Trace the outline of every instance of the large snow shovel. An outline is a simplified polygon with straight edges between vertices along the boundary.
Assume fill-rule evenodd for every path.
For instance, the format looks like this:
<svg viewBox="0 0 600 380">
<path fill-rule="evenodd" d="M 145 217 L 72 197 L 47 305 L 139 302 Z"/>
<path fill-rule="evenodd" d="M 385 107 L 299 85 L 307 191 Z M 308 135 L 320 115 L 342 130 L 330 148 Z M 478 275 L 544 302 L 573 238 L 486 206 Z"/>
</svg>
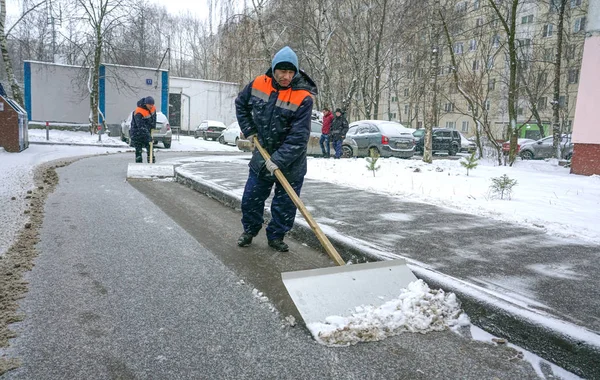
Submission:
<svg viewBox="0 0 600 380">
<path fill-rule="evenodd" d="M 282 280 L 295 305 L 307 325 L 318 322 L 323 323 L 328 316 L 349 316 L 357 306 L 366 305 L 378 306 L 400 295 L 400 290 L 417 279 L 402 259 L 361 264 L 347 265 L 314 220 L 281 171 L 277 169 L 274 173 L 277 179 L 284 188 L 311 228 L 330 257 L 339 266 L 317 269 L 282 273 Z M 269 155 L 260 144 L 255 135 L 253 142 L 265 160 L 271 159 Z"/>
</svg>

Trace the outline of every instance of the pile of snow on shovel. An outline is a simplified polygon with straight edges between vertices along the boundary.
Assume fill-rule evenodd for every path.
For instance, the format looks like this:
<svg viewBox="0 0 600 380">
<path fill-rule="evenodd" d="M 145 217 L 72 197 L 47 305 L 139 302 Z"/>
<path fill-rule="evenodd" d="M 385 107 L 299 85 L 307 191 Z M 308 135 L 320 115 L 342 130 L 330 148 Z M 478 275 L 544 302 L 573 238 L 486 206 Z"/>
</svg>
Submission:
<svg viewBox="0 0 600 380">
<path fill-rule="evenodd" d="M 446 293 L 442 290 L 432 290 L 423 280 L 418 280 L 409 284 L 406 289 L 402 289 L 400 296 L 377 307 L 371 306 L 361 306 L 356 308 L 354 313 L 350 317 L 334 316 L 327 317 L 324 323 L 312 323 L 307 326 L 316 340 L 320 343 L 328 346 L 346 346 L 355 344 L 359 342 L 378 341 L 405 332 L 413 332 L 426 333 L 430 331 L 441 331 L 447 328 L 470 325 L 469 317 L 461 310 L 459 302 L 454 293 Z"/>
</svg>

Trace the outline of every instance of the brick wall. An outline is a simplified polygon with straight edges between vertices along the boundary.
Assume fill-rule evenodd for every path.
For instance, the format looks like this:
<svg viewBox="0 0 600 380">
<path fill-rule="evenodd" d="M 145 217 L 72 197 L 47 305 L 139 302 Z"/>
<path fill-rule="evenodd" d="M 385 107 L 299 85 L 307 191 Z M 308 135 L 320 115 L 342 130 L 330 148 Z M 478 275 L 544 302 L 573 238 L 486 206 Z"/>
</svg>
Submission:
<svg viewBox="0 0 600 380">
<path fill-rule="evenodd" d="M 600 144 L 587 144 L 575 143 L 574 148 L 571 166 L 571 173 L 583 175 L 600 175 Z"/>
</svg>

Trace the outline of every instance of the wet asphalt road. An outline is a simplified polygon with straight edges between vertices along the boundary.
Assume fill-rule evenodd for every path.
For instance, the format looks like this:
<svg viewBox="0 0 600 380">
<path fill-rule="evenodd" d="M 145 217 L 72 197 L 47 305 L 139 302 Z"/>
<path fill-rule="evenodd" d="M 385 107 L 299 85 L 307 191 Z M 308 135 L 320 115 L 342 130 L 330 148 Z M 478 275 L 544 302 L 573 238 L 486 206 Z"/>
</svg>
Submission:
<svg viewBox="0 0 600 380">
<path fill-rule="evenodd" d="M 1 379 L 255 379 L 259 378 L 296 379 L 435 379 L 450 378 L 473 379 L 533 379 L 538 377 L 528 363 L 514 358 L 514 350 L 473 341 L 453 333 L 405 334 L 382 341 L 345 348 L 328 348 L 316 344 L 301 324 L 293 328 L 284 325 L 283 317 L 296 313 L 278 279 L 279 272 L 327 264 L 322 254 L 290 239 L 291 253 L 287 256 L 269 251 L 262 233 L 250 250 L 235 247 L 235 240 L 240 232 L 238 212 L 177 183 L 161 181 L 128 183 L 124 179 L 131 154 L 83 159 L 59 170 L 60 182 L 56 191 L 48 197 L 36 267 L 27 275 L 31 290 L 20 304 L 26 320 L 12 326 L 19 335 L 5 354 L 22 359 L 22 367 L 5 375 Z M 255 287 L 266 293 L 277 311 L 251 294 Z"/>
</svg>

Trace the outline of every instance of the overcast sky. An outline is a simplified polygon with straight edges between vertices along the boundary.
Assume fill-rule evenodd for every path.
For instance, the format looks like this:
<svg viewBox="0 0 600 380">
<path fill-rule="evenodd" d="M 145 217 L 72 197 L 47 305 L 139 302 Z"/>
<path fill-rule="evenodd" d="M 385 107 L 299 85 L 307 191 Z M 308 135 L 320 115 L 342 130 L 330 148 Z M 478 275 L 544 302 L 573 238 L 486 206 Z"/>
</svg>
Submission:
<svg viewBox="0 0 600 380">
<path fill-rule="evenodd" d="M 181 12 L 189 12 L 203 18 L 207 17 L 208 13 L 208 0 L 148 0 L 151 2 L 165 6 L 170 13 L 174 14 L 178 14 Z M 7 12 L 10 16 L 14 16 L 18 17 L 20 13 L 22 1 L 20 0 L 7 0 Z M 213 2 L 217 4 L 216 0 Z"/>
</svg>

